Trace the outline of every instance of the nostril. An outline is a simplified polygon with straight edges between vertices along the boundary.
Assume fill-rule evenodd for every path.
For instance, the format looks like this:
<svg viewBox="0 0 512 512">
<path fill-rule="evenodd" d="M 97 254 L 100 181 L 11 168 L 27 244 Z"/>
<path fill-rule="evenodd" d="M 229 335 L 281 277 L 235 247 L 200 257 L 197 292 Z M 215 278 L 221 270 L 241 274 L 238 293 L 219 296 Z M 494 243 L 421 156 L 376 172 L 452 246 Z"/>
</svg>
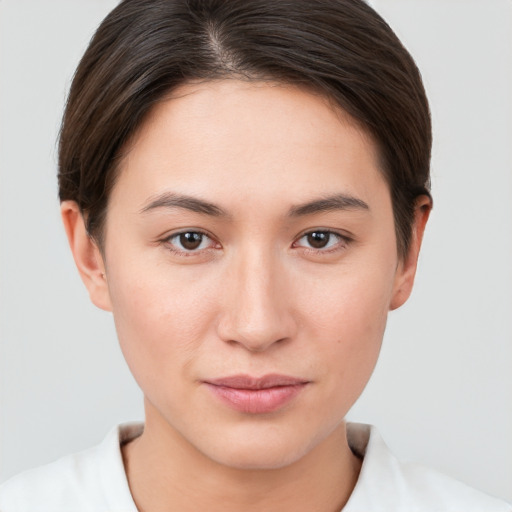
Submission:
<svg viewBox="0 0 512 512">
<path fill-rule="evenodd" d="M 246 337 L 239 336 L 236 338 L 226 340 L 228 344 L 235 347 L 237 346 L 242 347 L 250 352 L 257 353 L 264 352 L 273 346 L 277 345 L 281 345 L 291 339 L 287 337 L 273 338 L 266 338 L 250 339 Z"/>
</svg>

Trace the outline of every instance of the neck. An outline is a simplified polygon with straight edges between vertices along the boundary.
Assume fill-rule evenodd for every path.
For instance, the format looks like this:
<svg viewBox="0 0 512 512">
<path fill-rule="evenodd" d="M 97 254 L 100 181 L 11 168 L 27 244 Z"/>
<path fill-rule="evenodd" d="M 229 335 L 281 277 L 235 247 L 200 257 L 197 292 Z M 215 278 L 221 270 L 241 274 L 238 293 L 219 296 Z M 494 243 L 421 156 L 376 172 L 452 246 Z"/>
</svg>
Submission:
<svg viewBox="0 0 512 512">
<path fill-rule="evenodd" d="M 356 483 L 360 468 L 361 461 L 352 454 L 347 442 L 345 423 L 340 424 L 331 434 L 298 460 L 284 467 L 276 469 L 250 470 L 228 467 L 212 460 L 197 450 L 161 418 L 155 418 L 147 415 L 144 432 L 140 437 L 123 447 L 123 456 L 128 479 L 133 498 L 140 512 L 158 512 L 172 510 L 188 511 L 206 510 L 210 512 L 253 511 L 280 512 L 295 511 L 339 512 L 347 501 Z"/>
</svg>

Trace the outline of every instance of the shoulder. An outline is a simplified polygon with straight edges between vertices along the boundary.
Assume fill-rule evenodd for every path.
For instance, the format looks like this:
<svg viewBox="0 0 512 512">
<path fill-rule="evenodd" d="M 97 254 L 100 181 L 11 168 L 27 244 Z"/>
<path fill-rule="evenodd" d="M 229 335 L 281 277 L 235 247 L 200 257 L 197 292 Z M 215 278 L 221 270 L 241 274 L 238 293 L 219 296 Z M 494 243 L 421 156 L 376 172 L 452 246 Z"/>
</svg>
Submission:
<svg viewBox="0 0 512 512">
<path fill-rule="evenodd" d="M 349 443 L 354 451 L 364 459 L 359 479 L 344 512 L 356 512 L 361 510 L 376 512 L 392 510 L 399 512 L 512 512 L 512 506 L 498 499 L 487 495 L 436 471 L 415 464 L 401 462 L 390 451 L 374 427 L 349 423 L 348 430 Z"/>
<path fill-rule="evenodd" d="M 407 490 L 406 494 L 408 502 L 417 507 L 409 510 L 428 511 L 457 512 L 463 510 L 467 512 L 512 512 L 512 506 L 503 501 L 488 495 L 443 474 L 421 466 L 403 463 L 397 472 L 397 480 Z"/>
<path fill-rule="evenodd" d="M 5 512 L 104 512 L 135 512 L 124 470 L 120 448 L 120 437 L 123 427 L 117 427 L 112 430 L 101 444 L 91 449 L 67 456 L 47 465 L 24 472 L 12 478 L 0 486 L 0 511 Z"/>
<path fill-rule="evenodd" d="M 46 512 L 62 512 L 71 506 L 75 507 L 76 512 L 92 511 L 91 503 L 100 486 L 98 478 L 93 469 L 95 457 L 94 450 L 67 456 L 52 463 L 22 473 L 12 478 L 0 486 L 0 509 L 4 512 L 29 512 L 39 510 Z M 94 490 L 92 496 L 90 490 Z"/>
</svg>

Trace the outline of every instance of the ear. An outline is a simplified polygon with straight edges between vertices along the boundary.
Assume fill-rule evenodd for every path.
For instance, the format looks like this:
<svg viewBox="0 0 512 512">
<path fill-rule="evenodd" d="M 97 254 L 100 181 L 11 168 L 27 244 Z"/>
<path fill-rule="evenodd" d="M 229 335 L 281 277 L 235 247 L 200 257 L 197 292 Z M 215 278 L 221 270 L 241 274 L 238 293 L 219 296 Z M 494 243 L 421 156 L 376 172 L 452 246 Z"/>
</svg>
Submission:
<svg viewBox="0 0 512 512">
<path fill-rule="evenodd" d="M 87 232 L 83 217 L 76 202 L 72 201 L 63 201 L 61 204 L 61 215 L 69 243 L 77 268 L 84 283 L 89 293 L 90 299 L 98 307 L 107 311 L 112 311 L 112 307 L 107 282 L 105 267 L 102 255 L 96 243 Z"/>
<path fill-rule="evenodd" d="M 397 309 L 405 303 L 411 294 L 414 282 L 419 254 L 426 224 L 428 220 L 432 207 L 432 201 L 430 197 L 425 195 L 420 195 L 416 200 L 410 247 L 404 260 L 399 263 L 396 274 L 392 299 L 390 305 L 390 310 Z"/>
</svg>

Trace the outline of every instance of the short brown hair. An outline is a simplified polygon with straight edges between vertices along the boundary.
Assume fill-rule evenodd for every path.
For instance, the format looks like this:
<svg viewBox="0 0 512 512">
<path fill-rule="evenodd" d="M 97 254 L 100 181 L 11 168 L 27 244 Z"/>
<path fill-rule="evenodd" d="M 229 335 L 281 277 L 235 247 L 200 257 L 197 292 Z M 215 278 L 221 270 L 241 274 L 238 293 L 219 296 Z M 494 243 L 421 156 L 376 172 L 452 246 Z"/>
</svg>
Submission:
<svg viewBox="0 0 512 512">
<path fill-rule="evenodd" d="M 431 144 L 431 124 L 428 104 L 420 74 L 412 58 L 388 25 L 374 10 L 361 0 L 123 0 L 103 21 L 90 43 L 78 67 L 72 83 L 61 129 L 59 151 L 59 192 L 61 200 L 75 200 L 85 217 L 88 231 L 102 246 L 102 236 L 108 201 L 117 173 L 116 161 L 121 149 L 136 131 L 151 108 L 178 86 L 189 81 L 235 77 L 247 80 L 271 80 L 313 89 L 323 94 L 353 117 L 373 138 L 379 147 L 382 171 L 390 188 L 399 255 L 405 256 L 410 242 L 415 200 L 421 194 L 429 194 L 429 175 Z"/>
</svg>

